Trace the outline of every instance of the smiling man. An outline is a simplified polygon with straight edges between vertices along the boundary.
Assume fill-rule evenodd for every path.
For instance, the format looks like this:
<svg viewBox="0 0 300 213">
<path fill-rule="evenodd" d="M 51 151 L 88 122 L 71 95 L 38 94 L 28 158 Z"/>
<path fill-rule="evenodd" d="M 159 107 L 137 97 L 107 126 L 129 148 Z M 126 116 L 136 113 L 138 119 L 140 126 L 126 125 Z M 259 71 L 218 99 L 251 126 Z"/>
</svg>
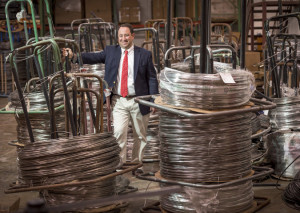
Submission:
<svg viewBox="0 0 300 213">
<path fill-rule="evenodd" d="M 102 52 L 82 53 L 82 59 L 84 64 L 88 64 L 105 63 L 105 79 L 112 91 L 113 120 L 114 130 L 114 134 L 121 148 L 120 156 L 125 164 L 126 160 L 126 154 L 127 134 L 129 121 L 131 120 L 133 127 L 134 143 L 132 157 L 133 161 L 142 161 L 144 149 L 146 145 L 146 138 L 150 109 L 149 107 L 137 104 L 134 100 L 135 96 L 158 94 L 158 84 L 155 69 L 152 60 L 152 56 L 151 52 L 142 48 L 135 46 L 133 42 L 135 36 L 132 25 L 128 24 L 124 24 L 119 27 L 118 34 L 118 45 L 107 46 Z M 69 58 L 73 58 L 73 54 L 70 49 L 67 48 L 63 50 L 64 57 L 69 54 Z"/>
</svg>

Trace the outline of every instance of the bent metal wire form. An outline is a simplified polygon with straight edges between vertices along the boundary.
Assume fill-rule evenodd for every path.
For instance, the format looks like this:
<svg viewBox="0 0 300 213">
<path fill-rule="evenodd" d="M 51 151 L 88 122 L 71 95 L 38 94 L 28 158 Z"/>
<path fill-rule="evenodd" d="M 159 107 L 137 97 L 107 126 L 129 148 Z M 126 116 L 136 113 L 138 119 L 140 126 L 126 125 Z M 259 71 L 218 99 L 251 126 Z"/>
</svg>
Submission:
<svg viewBox="0 0 300 213">
<path fill-rule="evenodd" d="M 255 81 L 252 73 L 242 70 L 234 70 L 228 71 L 231 75 L 236 83 L 230 84 L 225 84 L 219 73 L 215 74 L 187 73 L 179 71 L 170 68 L 166 68 L 161 72 L 160 79 L 160 92 L 163 102 L 170 105 L 181 107 L 208 109 L 215 109 L 230 108 L 244 105 L 248 102 L 255 89 Z"/>
<path fill-rule="evenodd" d="M 223 116 L 212 118 L 198 119 L 194 119 L 183 117 L 168 113 L 162 112 L 160 118 L 160 155 L 161 161 L 160 165 L 161 171 L 161 176 L 168 179 L 195 183 L 196 182 L 227 181 L 244 177 L 250 174 L 251 170 L 251 135 L 252 131 L 250 123 L 251 117 L 251 113 L 238 114 L 230 116 Z"/>
</svg>

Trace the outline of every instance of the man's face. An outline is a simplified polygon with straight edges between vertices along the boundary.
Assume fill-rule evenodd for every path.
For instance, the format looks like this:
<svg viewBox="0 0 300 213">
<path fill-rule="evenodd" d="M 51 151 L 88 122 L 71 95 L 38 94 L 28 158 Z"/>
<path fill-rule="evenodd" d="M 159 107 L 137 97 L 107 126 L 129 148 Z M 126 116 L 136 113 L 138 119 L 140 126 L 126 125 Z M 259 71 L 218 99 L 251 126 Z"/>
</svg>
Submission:
<svg viewBox="0 0 300 213">
<path fill-rule="evenodd" d="M 132 43 L 134 39 L 135 34 L 134 33 L 132 34 L 130 33 L 130 29 L 127 27 L 120 27 L 118 33 L 118 41 L 120 46 L 125 49 L 129 49 L 132 45 Z"/>
</svg>

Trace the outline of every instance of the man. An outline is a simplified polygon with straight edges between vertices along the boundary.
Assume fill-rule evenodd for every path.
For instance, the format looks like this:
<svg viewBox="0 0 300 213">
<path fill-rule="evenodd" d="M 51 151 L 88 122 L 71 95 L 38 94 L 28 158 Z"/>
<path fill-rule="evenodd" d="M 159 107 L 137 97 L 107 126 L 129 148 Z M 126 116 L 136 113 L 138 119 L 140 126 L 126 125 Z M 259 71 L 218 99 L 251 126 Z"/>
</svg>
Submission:
<svg viewBox="0 0 300 213">
<path fill-rule="evenodd" d="M 126 152 L 128 124 L 130 119 L 132 123 L 134 135 L 134 141 L 132 157 L 132 161 L 142 161 L 144 149 L 146 145 L 146 138 L 150 109 L 149 107 L 137 104 L 134 100 L 135 96 L 158 94 L 158 84 L 155 69 L 152 60 L 152 56 L 151 52 L 142 48 L 135 46 L 133 42 L 135 35 L 131 24 L 122 24 L 118 31 L 118 41 L 119 45 L 107 46 L 102 52 L 86 53 L 82 53 L 83 64 L 105 63 L 105 79 L 112 90 L 113 122 L 114 126 L 114 134 L 121 148 L 120 155 L 124 164 L 126 161 Z M 73 54 L 71 50 L 67 48 L 62 50 L 65 57 L 69 54 L 69 58 L 73 58 Z"/>
</svg>

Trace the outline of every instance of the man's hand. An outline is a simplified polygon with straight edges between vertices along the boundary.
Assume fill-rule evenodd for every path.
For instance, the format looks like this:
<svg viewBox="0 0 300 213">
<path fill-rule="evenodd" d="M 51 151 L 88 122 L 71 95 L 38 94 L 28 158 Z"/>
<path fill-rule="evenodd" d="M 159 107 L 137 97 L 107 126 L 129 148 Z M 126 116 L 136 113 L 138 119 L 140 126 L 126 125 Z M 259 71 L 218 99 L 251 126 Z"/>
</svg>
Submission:
<svg viewBox="0 0 300 213">
<path fill-rule="evenodd" d="M 66 58 L 68 56 L 69 59 L 72 59 L 73 57 L 73 53 L 71 49 L 69 48 L 62 48 L 62 54 L 63 58 L 62 56 L 62 62 L 66 61 L 65 60 L 65 56 Z"/>
<path fill-rule="evenodd" d="M 154 115 L 156 113 L 157 109 L 153 107 L 150 107 L 150 112 Z"/>
</svg>

